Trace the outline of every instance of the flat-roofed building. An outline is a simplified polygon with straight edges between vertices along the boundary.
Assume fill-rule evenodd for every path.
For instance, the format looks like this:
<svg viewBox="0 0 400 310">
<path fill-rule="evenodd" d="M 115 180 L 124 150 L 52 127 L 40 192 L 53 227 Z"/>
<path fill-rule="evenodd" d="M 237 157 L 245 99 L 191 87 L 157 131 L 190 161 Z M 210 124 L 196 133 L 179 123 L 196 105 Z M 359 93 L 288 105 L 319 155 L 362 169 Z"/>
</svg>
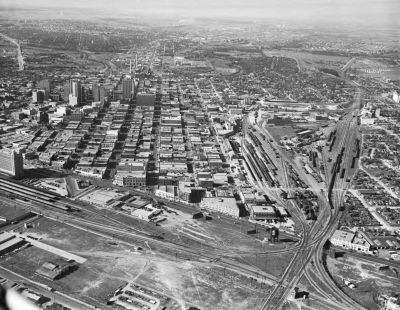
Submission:
<svg viewBox="0 0 400 310">
<path fill-rule="evenodd" d="M 155 191 L 155 195 L 162 198 L 170 200 L 175 200 L 175 199 L 177 196 L 177 188 L 176 186 L 166 185 L 160 185 Z"/>
<path fill-rule="evenodd" d="M 352 246 L 352 242 L 354 238 L 355 234 L 354 232 L 340 230 L 336 230 L 330 239 L 330 241 L 333 245 L 342 247 L 346 247 L 351 248 Z"/>
<path fill-rule="evenodd" d="M 155 93 L 138 93 L 137 96 L 137 106 L 154 106 L 155 101 L 156 97 Z"/>
<path fill-rule="evenodd" d="M 117 171 L 115 178 L 113 183 L 116 185 L 129 187 L 144 186 L 146 185 L 146 172 L 144 171 Z"/>
<path fill-rule="evenodd" d="M 250 213 L 250 217 L 254 220 L 270 220 L 276 218 L 276 213 L 275 208 L 271 206 L 259 205 L 249 205 Z"/>
<path fill-rule="evenodd" d="M 99 206 L 108 206 L 117 201 L 127 196 L 127 194 L 126 193 L 122 193 L 115 190 L 107 190 L 99 189 L 81 197 L 81 201 L 82 200 L 89 203 L 98 205 Z"/>
<path fill-rule="evenodd" d="M 154 207 L 152 204 L 149 204 L 141 208 L 131 211 L 131 215 L 140 219 L 148 221 L 153 217 L 156 216 L 162 212 L 162 210 Z"/>
<path fill-rule="evenodd" d="M 281 217 L 288 217 L 289 215 L 285 208 L 283 207 L 277 207 L 277 209 Z"/>
<path fill-rule="evenodd" d="M 20 238 L 15 236 L 15 235 L 8 232 L 4 232 L 0 234 L 0 255 L 2 255 L 11 251 L 19 247 L 26 242 L 24 240 Z"/>
<path fill-rule="evenodd" d="M 375 245 L 364 233 L 360 232 L 355 233 L 353 232 L 341 230 L 336 230 L 330 239 L 330 241 L 334 246 L 343 247 L 357 251 L 364 252 L 369 252 Z"/>
<path fill-rule="evenodd" d="M 160 162 L 159 167 L 160 174 L 161 173 L 175 172 L 180 173 L 186 173 L 187 171 L 187 165 L 186 163 L 174 162 Z"/>
<path fill-rule="evenodd" d="M 235 198 L 228 197 L 204 197 L 200 204 L 200 207 L 207 210 L 221 213 L 234 217 L 239 217 L 239 209 Z"/>
<path fill-rule="evenodd" d="M 128 158 L 120 162 L 114 180 L 114 184 L 121 186 L 126 186 L 130 187 L 139 186 L 146 186 L 147 167 L 147 163 L 140 161 L 134 161 Z"/>
</svg>

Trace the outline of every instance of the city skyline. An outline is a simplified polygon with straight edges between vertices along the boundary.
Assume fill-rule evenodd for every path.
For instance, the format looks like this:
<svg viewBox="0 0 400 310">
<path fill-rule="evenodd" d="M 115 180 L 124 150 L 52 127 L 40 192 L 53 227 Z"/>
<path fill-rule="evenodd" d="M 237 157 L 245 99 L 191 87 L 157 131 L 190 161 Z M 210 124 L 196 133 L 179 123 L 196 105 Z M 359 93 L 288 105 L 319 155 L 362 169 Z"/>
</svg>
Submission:
<svg viewBox="0 0 400 310">
<path fill-rule="evenodd" d="M 74 0 L 67 3 L 63 1 L 38 0 L 34 2 L 23 0 L 12 1 L 8 0 L 3 0 L 0 5 L 11 14 L 16 10 L 45 8 L 47 10 L 54 10 L 57 14 L 49 15 L 48 18 L 64 18 L 68 16 L 68 9 L 74 8 L 77 15 L 84 12 L 76 12 L 76 8 L 90 9 L 83 14 L 90 15 L 105 15 L 124 18 L 143 16 L 159 16 L 163 18 L 177 18 L 189 23 L 194 18 L 206 18 L 239 19 L 265 22 L 276 20 L 289 23 L 326 24 L 336 26 L 353 25 L 357 26 L 380 27 L 392 26 L 398 24 L 398 17 L 400 13 L 400 7 L 396 0 L 369 0 L 365 1 L 327 0 L 323 1 L 309 0 L 287 0 L 281 1 L 271 0 L 267 1 L 253 0 L 244 2 L 236 0 L 227 2 L 222 0 L 212 1 L 185 1 L 181 0 L 175 1 L 169 0 L 159 1 L 155 0 L 147 1 L 138 0 L 134 1 L 116 0 L 111 4 L 107 1 L 98 1 L 90 0 L 82 1 Z"/>
</svg>

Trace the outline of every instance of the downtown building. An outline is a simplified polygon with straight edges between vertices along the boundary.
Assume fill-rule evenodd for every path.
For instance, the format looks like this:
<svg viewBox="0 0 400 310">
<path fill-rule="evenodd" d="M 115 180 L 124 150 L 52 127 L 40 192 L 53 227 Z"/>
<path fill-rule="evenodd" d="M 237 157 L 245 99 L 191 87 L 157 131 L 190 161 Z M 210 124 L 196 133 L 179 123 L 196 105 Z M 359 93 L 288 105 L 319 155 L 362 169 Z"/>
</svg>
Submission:
<svg viewBox="0 0 400 310">
<path fill-rule="evenodd" d="M 134 80 L 132 79 L 124 79 L 122 82 L 122 97 L 123 99 L 127 99 L 129 100 L 133 98 L 134 92 Z"/>
<path fill-rule="evenodd" d="M 69 105 L 73 106 L 77 106 L 81 104 L 83 95 L 82 94 L 82 86 L 80 82 L 71 80 L 69 83 L 68 87 L 65 87 L 64 89 L 64 93 L 65 91 L 69 92 L 68 95 L 68 97 Z"/>
<path fill-rule="evenodd" d="M 105 90 L 104 86 L 102 86 L 98 84 L 93 84 L 92 92 L 93 94 L 93 101 L 96 102 L 100 102 L 102 106 L 103 105 L 105 101 Z"/>
<path fill-rule="evenodd" d="M 23 156 L 20 150 L 6 148 L 0 150 L 0 172 L 1 172 L 14 176 L 18 178 L 23 176 L 24 172 L 23 163 Z"/>
</svg>

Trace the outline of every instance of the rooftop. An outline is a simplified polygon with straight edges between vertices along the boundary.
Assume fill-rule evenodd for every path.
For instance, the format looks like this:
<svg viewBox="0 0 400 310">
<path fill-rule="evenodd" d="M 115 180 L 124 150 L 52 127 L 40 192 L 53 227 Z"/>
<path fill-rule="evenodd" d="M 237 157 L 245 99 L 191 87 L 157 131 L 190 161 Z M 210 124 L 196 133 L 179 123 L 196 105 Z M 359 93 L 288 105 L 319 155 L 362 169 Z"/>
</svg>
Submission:
<svg viewBox="0 0 400 310">
<path fill-rule="evenodd" d="M 346 231 L 340 230 L 336 230 L 332 236 L 331 238 L 334 239 L 342 240 L 351 243 L 355 235 L 353 232 Z"/>
</svg>

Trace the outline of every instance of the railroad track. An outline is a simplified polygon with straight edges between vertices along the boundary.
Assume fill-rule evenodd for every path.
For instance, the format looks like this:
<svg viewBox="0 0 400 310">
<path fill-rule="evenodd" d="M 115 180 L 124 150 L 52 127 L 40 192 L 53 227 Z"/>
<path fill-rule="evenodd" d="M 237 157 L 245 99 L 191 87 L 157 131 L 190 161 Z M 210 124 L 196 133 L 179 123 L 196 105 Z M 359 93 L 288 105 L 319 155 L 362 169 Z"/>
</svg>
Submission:
<svg viewBox="0 0 400 310">
<path fill-rule="evenodd" d="M 327 274 L 319 259 L 322 255 L 322 247 L 336 228 L 337 223 L 341 214 L 339 208 L 344 197 L 346 183 L 344 183 L 345 177 L 339 183 L 333 178 L 332 180 L 335 191 L 339 191 L 339 197 L 333 197 L 333 214 L 328 214 L 328 221 L 326 224 L 327 229 L 321 229 L 321 232 L 317 234 L 309 241 L 309 233 L 303 236 L 302 243 L 298 251 L 273 291 L 262 303 L 261 309 L 279 309 L 285 300 L 290 289 L 299 281 L 300 277 L 304 272 L 309 261 L 312 257 L 317 263 L 319 274 L 328 284 L 337 300 L 343 300 L 343 304 L 349 309 L 364 309 L 341 291 Z M 345 118 L 346 123 L 338 149 L 349 146 L 354 134 L 351 130 L 353 119 L 348 120 L 349 115 Z M 344 162 L 347 162 L 348 154 L 352 151 L 348 148 L 344 156 Z M 300 268 L 295 268 L 294 265 L 297 260 L 301 260 Z M 311 229 L 311 234 L 316 229 L 317 225 L 314 225 Z M 329 176 L 329 170 L 327 170 L 325 175 Z M 290 277 L 292 281 L 287 281 Z"/>
</svg>

